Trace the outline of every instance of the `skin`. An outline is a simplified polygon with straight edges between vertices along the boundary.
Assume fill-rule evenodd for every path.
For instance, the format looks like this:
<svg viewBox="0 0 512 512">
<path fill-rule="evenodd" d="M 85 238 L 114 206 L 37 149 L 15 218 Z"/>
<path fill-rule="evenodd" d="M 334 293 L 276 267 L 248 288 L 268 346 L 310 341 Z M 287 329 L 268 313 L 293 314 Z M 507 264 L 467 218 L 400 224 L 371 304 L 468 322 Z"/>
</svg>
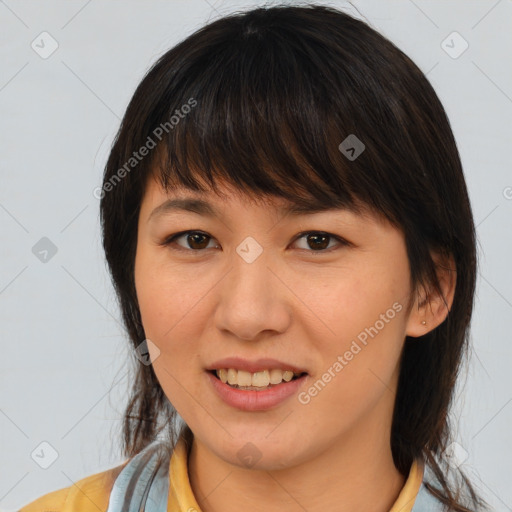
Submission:
<svg viewBox="0 0 512 512">
<path fill-rule="evenodd" d="M 149 347 L 154 369 L 164 392 L 195 435 L 188 462 L 191 487 L 203 512 L 337 510 L 389 512 L 406 480 L 394 467 L 390 444 L 391 421 L 398 376 L 398 362 L 406 335 L 419 337 L 442 323 L 452 302 L 455 283 L 453 275 L 440 277 L 447 303 L 432 294 L 427 306 L 412 296 L 408 261 L 403 234 L 381 218 L 371 215 L 361 216 L 341 209 L 295 217 L 283 214 L 279 208 L 288 202 L 280 197 L 257 203 L 225 186 L 226 199 L 182 189 L 166 193 L 154 179 L 150 179 L 141 206 L 135 267 L 135 280 L 144 331 L 161 353 Z M 295 395 L 268 411 L 246 412 L 230 407 L 217 396 L 204 369 L 217 359 L 232 356 L 254 359 L 268 356 L 305 368 L 310 375 L 300 391 L 306 390 L 346 352 L 364 329 L 373 325 L 395 302 L 404 306 L 308 404 L 301 403 Z M 191 212 L 175 212 L 149 217 L 154 208 L 173 197 L 199 197 L 207 200 L 222 213 L 220 219 Z M 240 257 L 235 248 L 249 235 L 261 245 L 263 253 L 250 264 Z M 347 246 L 330 237 L 325 241 L 327 248 L 318 250 L 306 237 L 296 238 L 302 231 L 326 232 L 351 242 Z M 248 441 L 255 445 L 262 458 L 252 467 L 246 467 L 236 454 Z M 198 230 L 211 236 L 192 243 L 186 234 L 167 247 L 161 244 L 172 235 L 184 230 Z"/>
</svg>

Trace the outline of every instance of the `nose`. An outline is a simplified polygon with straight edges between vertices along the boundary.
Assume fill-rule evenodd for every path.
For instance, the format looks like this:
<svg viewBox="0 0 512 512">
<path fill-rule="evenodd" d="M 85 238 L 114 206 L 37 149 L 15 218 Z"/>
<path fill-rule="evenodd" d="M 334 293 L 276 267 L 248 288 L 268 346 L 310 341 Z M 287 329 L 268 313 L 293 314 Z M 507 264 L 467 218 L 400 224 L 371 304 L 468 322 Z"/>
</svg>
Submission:
<svg viewBox="0 0 512 512">
<path fill-rule="evenodd" d="M 278 266 L 273 264 L 265 255 L 265 250 L 262 255 L 254 261 L 249 263 L 237 255 L 233 260 L 233 265 L 218 288 L 218 301 L 215 316 L 215 322 L 216 328 L 227 333 L 240 340 L 255 341 L 273 334 L 283 333 L 290 327 L 292 306 L 290 300 L 292 295 L 279 275 Z"/>
</svg>

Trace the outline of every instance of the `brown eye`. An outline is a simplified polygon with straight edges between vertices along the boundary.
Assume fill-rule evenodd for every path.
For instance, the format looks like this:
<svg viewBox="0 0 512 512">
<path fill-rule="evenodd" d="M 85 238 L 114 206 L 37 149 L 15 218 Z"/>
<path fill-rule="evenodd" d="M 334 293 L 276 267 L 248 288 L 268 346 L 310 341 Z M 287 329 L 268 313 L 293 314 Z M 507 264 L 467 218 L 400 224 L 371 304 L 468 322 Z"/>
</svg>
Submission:
<svg viewBox="0 0 512 512">
<path fill-rule="evenodd" d="M 165 240 L 161 245 L 168 246 L 175 245 L 178 250 L 200 251 L 208 248 L 208 244 L 212 239 L 212 237 L 204 233 L 197 231 L 187 231 L 173 235 Z M 181 239 L 184 239 L 184 244 L 176 242 Z"/>
<path fill-rule="evenodd" d="M 317 250 L 325 249 L 328 247 L 330 238 L 328 235 L 320 234 L 311 234 L 306 237 L 307 242 L 312 249 Z"/>
<path fill-rule="evenodd" d="M 328 233 L 320 232 L 308 232 L 306 233 L 302 233 L 296 240 L 300 240 L 304 239 L 306 243 L 306 247 L 300 247 L 310 252 L 329 252 L 332 246 L 330 248 L 330 241 L 334 240 L 340 245 L 348 245 L 348 243 L 339 237 Z"/>
<path fill-rule="evenodd" d="M 206 249 L 218 247 L 218 245 L 208 247 L 210 242 L 214 240 L 210 235 L 199 231 L 186 231 L 172 235 L 165 240 L 161 245 L 170 247 L 177 250 L 181 250 L 191 252 L 199 252 Z M 299 248 L 312 253 L 319 253 L 330 252 L 331 249 L 336 248 L 336 243 L 340 246 L 347 246 L 351 244 L 340 237 L 324 232 L 306 232 L 298 235 L 296 241 L 301 240 L 305 240 L 305 246 Z M 178 243 L 181 238 L 184 242 Z M 336 242 L 333 247 L 331 242 Z"/>
<path fill-rule="evenodd" d="M 194 233 L 186 235 L 186 241 L 192 249 L 203 249 L 207 247 L 208 243 L 210 237 L 201 233 Z"/>
</svg>

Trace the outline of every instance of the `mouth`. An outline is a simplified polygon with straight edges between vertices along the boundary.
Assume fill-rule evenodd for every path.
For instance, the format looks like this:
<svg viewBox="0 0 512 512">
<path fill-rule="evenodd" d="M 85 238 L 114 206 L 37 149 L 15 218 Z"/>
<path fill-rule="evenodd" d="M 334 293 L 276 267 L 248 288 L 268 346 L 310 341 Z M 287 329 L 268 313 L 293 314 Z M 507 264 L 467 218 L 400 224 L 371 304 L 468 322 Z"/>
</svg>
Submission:
<svg viewBox="0 0 512 512">
<path fill-rule="evenodd" d="M 275 368 L 252 373 L 247 371 L 230 368 L 222 368 L 218 369 L 206 370 L 218 380 L 230 387 L 234 389 L 249 391 L 264 391 L 301 378 L 307 374 L 307 372 L 295 372 L 291 370 L 283 370 Z"/>
</svg>

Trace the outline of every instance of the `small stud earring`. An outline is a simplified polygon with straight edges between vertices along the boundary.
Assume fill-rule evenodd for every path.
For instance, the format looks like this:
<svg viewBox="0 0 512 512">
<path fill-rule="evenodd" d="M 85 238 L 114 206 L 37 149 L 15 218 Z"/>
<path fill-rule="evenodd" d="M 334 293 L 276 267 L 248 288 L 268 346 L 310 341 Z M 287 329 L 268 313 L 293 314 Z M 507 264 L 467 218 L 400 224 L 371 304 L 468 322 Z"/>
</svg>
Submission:
<svg viewBox="0 0 512 512">
<path fill-rule="evenodd" d="M 420 323 L 422 323 L 422 325 L 426 325 L 426 321 L 424 320 Z"/>
</svg>

